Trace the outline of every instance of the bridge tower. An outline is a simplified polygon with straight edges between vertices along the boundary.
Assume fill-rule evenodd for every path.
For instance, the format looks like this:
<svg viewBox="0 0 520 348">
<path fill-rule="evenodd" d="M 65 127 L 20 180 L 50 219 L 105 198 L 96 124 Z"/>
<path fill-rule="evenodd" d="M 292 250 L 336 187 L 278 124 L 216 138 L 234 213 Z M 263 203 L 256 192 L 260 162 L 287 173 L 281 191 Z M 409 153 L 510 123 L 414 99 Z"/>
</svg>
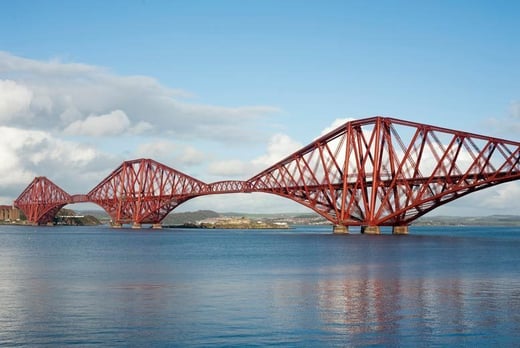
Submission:
<svg viewBox="0 0 520 348">
<path fill-rule="evenodd" d="M 350 226 L 361 226 L 361 232 L 379 234 L 381 226 L 391 226 L 396 234 L 407 233 L 409 224 L 417 218 L 442 205 L 476 191 L 520 178 L 520 143 L 496 138 L 385 117 L 375 117 L 348 122 L 245 181 L 231 180 L 208 184 L 151 159 L 140 159 L 124 162 L 106 178 L 87 194 L 71 196 L 44 177 L 36 177 L 15 202 L 32 223 L 41 224 L 50 222 L 58 210 L 66 204 L 86 201 L 96 203 L 106 210 L 115 224 L 132 223 L 137 227 L 144 223 L 159 224 L 170 211 L 187 200 L 203 195 L 242 192 L 261 192 L 274 194 L 291 199 L 312 209 L 334 224 L 336 232 L 347 233 Z"/>
<path fill-rule="evenodd" d="M 375 117 L 348 122 L 251 178 L 248 182 L 252 191 L 276 194 L 296 201 L 314 210 L 337 226 L 337 231 L 348 232 L 348 226 L 361 226 L 361 232 L 379 234 L 381 226 L 392 226 L 395 234 L 407 233 L 409 223 L 439 206 L 476 191 L 520 178 L 520 143 L 491 137 L 390 118 Z"/>
<path fill-rule="evenodd" d="M 71 196 L 47 178 L 42 176 L 35 178 L 14 202 L 15 207 L 16 207 L 23 211 L 28 221 L 36 225 L 42 225 L 52 223 L 55 216 L 62 207 L 72 202 Z"/>
<path fill-rule="evenodd" d="M 206 184 L 174 169 L 151 159 L 137 159 L 124 162 L 107 177 L 87 194 L 88 200 L 101 206 L 111 216 L 113 225 L 117 227 L 125 223 L 132 223 L 134 228 L 138 228 L 143 224 L 150 223 L 158 227 L 167 214 L 180 204 L 208 190 Z"/>
</svg>

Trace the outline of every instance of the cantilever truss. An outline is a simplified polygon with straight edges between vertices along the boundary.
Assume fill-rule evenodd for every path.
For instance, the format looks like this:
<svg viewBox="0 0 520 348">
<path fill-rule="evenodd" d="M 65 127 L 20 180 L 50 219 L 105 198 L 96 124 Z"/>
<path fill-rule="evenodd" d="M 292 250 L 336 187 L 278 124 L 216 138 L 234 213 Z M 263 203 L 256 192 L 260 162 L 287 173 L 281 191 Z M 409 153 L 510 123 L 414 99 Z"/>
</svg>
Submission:
<svg viewBox="0 0 520 348">
<path fill-rule="evenodd" d="M 206 184 L 189 176 L 155 161 L 150 159 L 139 159 L 125 162 L 87 194 L 88 200 L 102 206 L 112 218 L 115 223 L 157 223 L 163 220 L 166 215 L 177 206 L 187 200 L 196 196 L 206 189 Z"/>
<path fill-rule="evenodd" d="M 336 225 L 350 225 L 373 226 L 387 225 L 398 226 L 405 225 L 435 208 L 470 193 L 495 185 L 520 178 L 520 143 L 391 118 L 375 117 L 346 123 L 246 181 L 232 180 L 207 184 L 150 159 L 142 159 L 125 162 L 86 195 L 71 196 L 45 178 L 36 178 L 14 203 L 25 212 L 30 222 L 39 223 L 49 222 L 59 209 L 69 203 L 91 201 L 103 207 L 116 223 L 158 223 L 178 205 L 192 198 L 203 195 L 240 192 L 265 192 L 289 198 L 314 210 Z"/>
<path fill-rule="evenodd" d="M 22 210 L 26 216 L 27 220 L 36 224 L 44 224 L 51 223 L 59 210 L 71 201 L 71 196 L 51 181 L 45 177 L 36 177 L 14 202 L 14 205 Z"/>
<path fill-rule="evenodd" d="M 326 135 L 250 179 L 251 190 L 272 193 L 289 198 L 311 208 L 335 224 L 372 226 L 385 225 L 404 225 L 437 207 L 472 192 L 505 182 L 520 179 L 520 143 L 389 118 L 376 117 L 349 122 Z"/>
</svg>

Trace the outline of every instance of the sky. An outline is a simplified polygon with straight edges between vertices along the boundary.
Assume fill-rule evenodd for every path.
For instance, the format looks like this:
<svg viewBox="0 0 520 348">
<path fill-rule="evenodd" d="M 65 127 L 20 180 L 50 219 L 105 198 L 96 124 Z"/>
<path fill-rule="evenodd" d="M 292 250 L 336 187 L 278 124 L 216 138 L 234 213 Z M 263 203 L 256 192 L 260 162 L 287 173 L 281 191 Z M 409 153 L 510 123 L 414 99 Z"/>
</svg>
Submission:
<svg viewBox="0 0 520 348">
<path fill-rule="evenodd" d="M 312 141 L 325 130 L 348 120 L 381 115 L 519 141 L 520 125 L 520 1 L 404 1 L 206 0 L 164 1 L 140 0 L 86 1 L 0 0 L 0 204 L 11 204 L 35 176 L 46 176 L 70 194 L 87 193 L 126 159 L 151 158 L 206 182 L 235 179 L 245 180 Z M 433 211 L 430 215 L 467 215 L 520 214 L 520 183 L 514 182 L 477 192 Z M 309 211 L 293 201 L 266 194 L 236 194 L 198 197 L 178 207 L 177 212 L 204 209 L 253 213 Z"/>
</svg>

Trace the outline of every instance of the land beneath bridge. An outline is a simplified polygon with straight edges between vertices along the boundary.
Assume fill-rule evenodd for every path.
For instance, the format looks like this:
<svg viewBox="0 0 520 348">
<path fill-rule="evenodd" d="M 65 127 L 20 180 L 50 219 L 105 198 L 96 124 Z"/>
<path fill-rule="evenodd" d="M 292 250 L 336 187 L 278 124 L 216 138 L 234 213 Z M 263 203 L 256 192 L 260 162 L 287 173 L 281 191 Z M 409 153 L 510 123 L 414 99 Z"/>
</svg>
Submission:
<svg viewBox="0 0 520 348">
<path fill-rule="evenodd" d="M 162 222 L 163 227 L 177 228 L 223 228 L 246 229 L 272 229 L 289 228 L 295 225 L 331 225 L 328 221 L 316 213 L 283 213 L 261 214 L 241 213 L 231 212 L 221 213 L 210 210 L 200 210 L 192 212 L 172 212 Z M 520 215 L 491 215 L 489 216 L 466 217 L 456 216 L 427 216 L 419 218 L 411 225 L 418 226 L 520 226 Z M 110 224 L 110 217 L 102 210 L 75 211 L 68 209 L 62 209 L 58 214 L 55 220 L 55 224 L 60 225 L 93 226 L 97 225 Z M 0 224 L 24 224 L 23 213 L 21 219 L 16 221 L 0 221 Z"/>
<path fill-rule="evenodd" d="M 172 212 L 162 221 L 163 226 L 191 227 L 212 228 L 212 224 L 216 223 L 215 228 L 226 228 L 221 226 L 225 225 L 227 220 L 227 228 L 249 228 L 241 226 L 240 222 L 245 223 L 249 221 L 249 226 L 253 226 L 259 222 L 264 224 L 273 228 L 280 228 L 284 223 L 288 226 L 299 225 L 331 225 L 328 221 L 316 213 L 282 213 L 260 214 L 229 212 L 220 213 L 210 210 L 201 210 L 192 212 Z M 428 216 L 422 217 L 415 221 L 412 225 L 417 226 L 520 226 L 520 215 L 491 215 L 487 216 Z M 84 214 L 94 216 L 103 223 L 109 223 L 110 219 L 108 215 L 103 211 L 85 211 Z"/>
</svg>

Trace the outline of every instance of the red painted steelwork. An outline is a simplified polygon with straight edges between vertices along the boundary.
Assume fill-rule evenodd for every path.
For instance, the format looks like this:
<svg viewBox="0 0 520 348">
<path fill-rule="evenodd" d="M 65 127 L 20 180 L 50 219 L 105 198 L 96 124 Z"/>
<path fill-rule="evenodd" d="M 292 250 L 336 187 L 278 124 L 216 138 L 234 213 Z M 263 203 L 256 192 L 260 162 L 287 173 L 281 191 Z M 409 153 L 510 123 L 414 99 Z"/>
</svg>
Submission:
<svg viewBox="0 0 520 348">
<path fill-rule="evenodd" d="M 192 198 L 203 195 L 242 192 L 265 192 L 289 198 L 314 210 L 336 225 L 391 226 L 407 225 L 412 221 L 435 208 L 470 193 L 505 182 L 520 179 L 520 143 L 391 118 L 375 117 L 346 123 L 246 181 L 223 181 L 207 184 L 150 159 L 126 161 L 86 195 L 69 195 L 45 178 L 36 178 L 15 202 L 32 223 L 48 223 L 57 211 L 67 203 L 92 201 L 104 208 L 116 223 L 158 223 L 178 205 Z"/>
<path fill-rule="evenodd" d="M 14 202 L 15 206 L 23 211 L 26 216 L 27 220 L 34 224 L 40 225 L 50 223 L 52 222 L 57 212 L 65 205 L 71 203 L 71 196 L 55 184 L 45 177 L 36 177 Z"/>
<path fill-rule="evenodd" d="M 132 222 L 136 224 L 149 223 L 159 223 L 171 211 L 180 204 L 198 195 L 202 192 L 208 191 L 207 184 L 155 161 L 150 159 L 139 159 L 125 162 L 87 194 L 89 200 L 103 207 L 111 217 L 114 223 L 119 224 Z"/>
<path fill-rule="evenodd" d="M 229 181 L 221 181 L 212 183 L 208 185 L 209 190 L 203 194 L 231 193 L 246 192 L 251 192 L 248 182 L 235 180 L 231 180 Z"/>
<path fill-rule="evenodd" d="M 520 143 L 389 118 L 377 117 L 368 119 L 352 121 L 321 137 L 302 149 L 250 179 L 251 191 L 272 193 L 292 199 L 314 210 L 335 224 L 371 226 L 390 225 L 394 226 L 405 225 L 435 208 L 467 194 L 495 185 L 520 178 Z"/>
</svg>

